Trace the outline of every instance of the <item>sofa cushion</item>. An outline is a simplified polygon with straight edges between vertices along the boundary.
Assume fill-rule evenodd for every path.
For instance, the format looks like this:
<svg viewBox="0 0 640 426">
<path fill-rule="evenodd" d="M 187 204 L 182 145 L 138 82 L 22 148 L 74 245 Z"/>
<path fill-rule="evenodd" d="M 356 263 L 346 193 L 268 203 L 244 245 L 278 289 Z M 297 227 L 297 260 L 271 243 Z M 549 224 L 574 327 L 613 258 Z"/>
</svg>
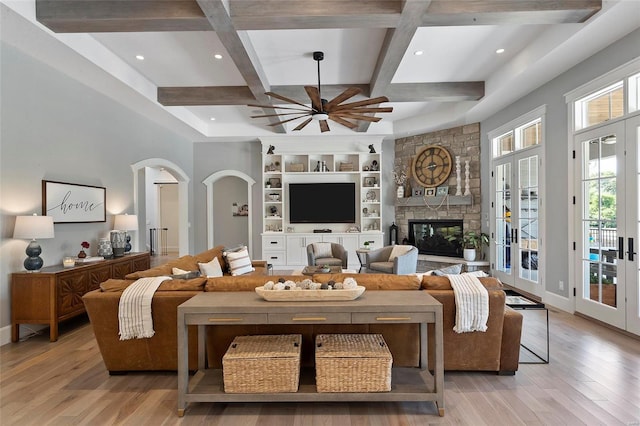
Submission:
<svg viewBox="0 0 640 426">
<path fill-rule="evenodd" d="M 126 275 L 125 279 L 136 279 L 148 277 L 166 276 L 170 276 L 174 267 L 189 271 L 194 271 L 199 269 L 195 258 L 190 255 L 186 255 L 162 265 L 146 270 L 134 272 Z"/>
<path fill-rule="evenodd" d="M 226 276 L 208 279 L 205 285 L 205 291 L 209 292 L 228 291 L 253 291 L 258 287 L 262 286 L 269 281 L 278 281 L 279 277 L 285 280 L 299 281 L 308 277 L 299 275 L 293 276 L 276 276 L 254 275 L 244 275 L 240 276 Z"/>
<path fill-rule="evenodd" d="M 209 278 L 212 277 L 219 277 L 223 276 L 223 271 L 219 261 L 217 257 L 213 257 L 213 259 L 206 263 L 198 263 L 201 274 Z"/>
<path fill-rule="evenodd" d="M 407 253 L 411 250 L 412 250 L 413 246 L 409 245 L 394 245 L 389 256 L 389 261 L 392 262 L 395 258 L 403 255 Z"/>
<path fill-rule="evenodd" d="M 372 270 L 384 272 L 389 274 L 393 274 L 394 261 L 388 261 L 386 262 L 372 262 L 370 263 L 368 268 Z"/>
<path fill-rule="evenodd" d="M 220 245 L 208 250 L 194 255 L 194 257 L 198 263 L 207 263 L 211 261 L 215 257 L 217 257 L 220 265 L 223 271 L 227 269 L 223 254 L 224 246 Z"/>
<path fill-rule="evenodd" d="M 449 277 L 444 276 L 428 275 L 423 275 L 422 279 L 421 288 L 427 290 L 452 290 L 452 287 L 448 278 Z M 495 288 L 500 289 L 503 287 L 501 282 L 497 278 L 493 277 L 478 277 L 479 281 L 488 289 L 493 289 Z"/>
<path fill-rule="evenodd" d="M 443 276 L 451 274 L 460 274 L 462 271 L 462 264 L 456 264 L 448 267 L 443 268 L 435 270 L 432 271 L 432 275 L 439 276 Z"/>
<path fill-rule="evenodd" d="M 313 249 L 316 259 L 321 258 L 332 258 L 333 256 L 331 243 L 327 242 L 319 242 L 317 243 L 313 243 Z"/>
<path fill-rule="evenodd" d="M 242 275 L 254 271 L 248 251 L 247 247 L 243 246 L 239 251 L 229 252 L 224 252 L 229 271 L 232 276 Z"/>
<path fill-rule="evenodd" d="M 317 282 L 324 283 L 332 280 L 337 282 L 341 282 L 348 277 L 354 278 L 359 286 L 363 286 L 368 290 L 416 290 L 420 288 L 420 282 L 418 277 L 410 275 L 397 275 L 375 274 L 361 274 L 339 273 L 337 274 L 313 274 L 313 280 Z"/>
<path fill-rule="evenodd" d="M 180 279 L 175 279 L 163 281 L 159 286 L 158 291 L 203 291 L 206 278 L 204 277 L 195 278 L 186 280 Z M 136 281 L 134 280 L 108 279 L 110 280 L 105 281 L 100 284 L 100 288 L 102 292 L 121 292 Z"/>
</svg>

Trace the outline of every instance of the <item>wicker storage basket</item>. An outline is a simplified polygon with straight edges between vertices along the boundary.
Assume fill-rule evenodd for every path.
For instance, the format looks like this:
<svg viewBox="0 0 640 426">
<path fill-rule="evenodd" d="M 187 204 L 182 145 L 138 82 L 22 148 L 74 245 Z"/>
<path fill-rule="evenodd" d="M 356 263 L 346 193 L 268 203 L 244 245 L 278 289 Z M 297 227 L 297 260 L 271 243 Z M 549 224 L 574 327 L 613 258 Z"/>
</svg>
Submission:
<svg viewBox="0 0 640 426">
<path fill-rule="evenodd" d="M 297 392 L 300 372 L 301 335 L 272 335 L 236 336 L 223 358 L 223 370 L 224 390 L 228 393 L 260 393 Z"/>
<path fill-rule="evenodd" d="M 317 392 L 386 392 L 391 390 L 391 378 L 392 356 L 381 334 L 321 334 L 316 337 L 315 359 L 316 369 L 316 382 Z"/>
<path fill-rule="evenodd" d="M 303 163 L 290 163 L 289 170 L 287 171 L 292 172 L 304 172 L 304 167 Z"/>
</svg>

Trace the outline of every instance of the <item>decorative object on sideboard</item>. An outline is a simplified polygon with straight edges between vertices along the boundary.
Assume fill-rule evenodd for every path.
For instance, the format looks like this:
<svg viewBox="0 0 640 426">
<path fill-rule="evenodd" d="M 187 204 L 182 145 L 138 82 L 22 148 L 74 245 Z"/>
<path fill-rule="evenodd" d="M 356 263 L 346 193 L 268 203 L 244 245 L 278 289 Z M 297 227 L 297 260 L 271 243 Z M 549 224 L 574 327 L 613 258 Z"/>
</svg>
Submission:
<svg viewBox="0 0 640 426">
<path fill-rule="evenodd" d="M 75 265 L 75 259 L 72 257 L 64 257 L 62 262 L 64 268 L 74 267 Z"/>
<path fill-rule="evenodd" d="M 124 231 L 125 235 L 125 253 L 131 252 L 131 245 L 130 243 L 131 237 L 127 231 L 138 231 L 138 219 L 137 215 L 132 215 L 125 214 L 121 215 L 116 215 L 114 223 L 114 230 Z"/>
<path fill-rule="evenodd" d="M 110 239 L 114 258 L 120 257 L 124 256 L 125 252 L 126 240 L 126 231 L 114 230 L 110 232 Z"/>
<path fill-rule="evenodd" d="M 456 191 L 455 195 L 457 196 L 461 196 L 462 195 L 461 184 L 461 180 L 460 161 L 460 157 L 456 155 Z"/>
<path fill-rule="evenodd" d="M 106 259 L 112 258 L 113 254 L 113 249 L 112 251 L 111 243 L 109 238 L 100 238 L 98 245 L 97 256 L 101 256 Z"/>
<path fill-rule="evenodd" d="M 267 155 L 271 155 L 274 154 L 275 146 L 271 145 L 270 144 L 266 153 Z"/>
<path fill-rule="evenodd" d="M 37 216 L 35 213 L 31 216 L 17 216 L 15 224 L 13 238 L 20 239 L 29 239 L 31 240 L 26 249 L 25 252 L 28 257 L 25 259 L 23 265 L 28 272 L 37 272 L 43 267 L 43 260 L 40 256 L 42 249 L 36 239 L 47 239 L 54 238 L 54 222 L 52 217 L 48 216 Z"/>
<path fill-rule="evenodd" d="M 78 258 L 82 259 L 87 257 L 87 255 L 85 251 L 83 250 L 91 248 L 90 247 L 90 243 L 86 241 L 83 241 L 81 244 L 81 249 L 77 256 Z"/>
<path fill-rule="evenodd" d="M 471 195 L 470 188 L 470 162 L 469 160 L 465 160 L 465 188 L 464 195 Z"/>
<path fill-rule="evenodd" d="M 106 222 L 106 188 L 93 186 L 58 182 L 42 180 L 42 196 L 43 200 L 42 211 L 43 216 L 52 216 L 54 223 L 81 223 Z"/>
</svg>

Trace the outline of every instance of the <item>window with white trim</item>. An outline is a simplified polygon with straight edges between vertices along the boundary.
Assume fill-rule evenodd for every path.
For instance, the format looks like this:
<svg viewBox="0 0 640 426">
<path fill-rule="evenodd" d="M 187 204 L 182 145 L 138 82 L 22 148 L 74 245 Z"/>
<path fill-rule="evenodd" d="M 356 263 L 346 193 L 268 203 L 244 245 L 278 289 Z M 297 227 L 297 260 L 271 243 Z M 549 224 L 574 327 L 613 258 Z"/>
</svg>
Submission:
<svg viewBox="0 0 640 426">
<path fill-rule="evenodd" d="M 493 158 L 497 158 L 517 151 L 542 144 L 542 118 L 541 116 L 516 127 L 515 127 L 496 137 L 492 137 L 493 154 Z"/>
</svg>

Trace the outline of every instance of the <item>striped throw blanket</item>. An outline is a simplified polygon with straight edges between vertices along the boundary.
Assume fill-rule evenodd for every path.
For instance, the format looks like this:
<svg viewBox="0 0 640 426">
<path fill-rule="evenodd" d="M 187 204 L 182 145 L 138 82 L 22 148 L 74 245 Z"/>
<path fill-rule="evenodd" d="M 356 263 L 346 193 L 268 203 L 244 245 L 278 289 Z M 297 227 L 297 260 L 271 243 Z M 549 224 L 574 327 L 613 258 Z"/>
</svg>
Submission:
<svg viewBox="0 0 640 426">
<path fill-rule="evenodd" d="M 467 274 L 460 274 L 458 275 L 447 275 L 453 288 L 456 305 L 456 312 L 455 325 L 453 330 L 458 333 L 478 331 L 485 332 L 487 329 L 487 324 L 489 312 L 488 290 L 481 284 L 477 277 Z"/>
<path fill-rule="evenodd" d="M 119 302 L 119 332 L 120 340 L 127 340 L 137 338 L 151 338 L 155 333 L 153 326 L 151 310 L 151 303 L 155 292 L 162 282 L 172 278 L 167 276 L 153 277 L 139 279 L 124 290 Z"/>
</svg>

